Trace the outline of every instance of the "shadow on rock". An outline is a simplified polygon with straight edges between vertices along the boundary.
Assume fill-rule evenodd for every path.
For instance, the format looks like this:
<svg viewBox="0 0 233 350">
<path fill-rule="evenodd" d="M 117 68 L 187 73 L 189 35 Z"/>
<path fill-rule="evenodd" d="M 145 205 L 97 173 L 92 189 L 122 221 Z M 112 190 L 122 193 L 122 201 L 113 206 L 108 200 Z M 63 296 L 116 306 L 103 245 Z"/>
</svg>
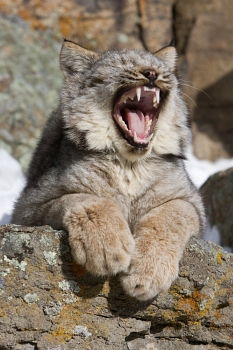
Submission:
<svg viewBox="0 0 233 350">
<path fill-rule="evenodd" d="M 197 97 L 197 106 L 194 111 L 193 115 L 194 127 L 194 149 L 197 156 L 202 159 L 204 158 L 213 160 L 220 157 L 233 156 L 233 120 L 232 116 L 233 110 L 233 101 L 232 97 L 233 85 L 233 71 L 232 71 L 210 86 L 205 89 L 205 92 L 200 92 Z"/>
<path fill-rule="evenodd" d="M 109 282 L 110 290 L 108 296 L 108 304 L 109 310 L 115 315 L 113 316 L 129 317 L 135 315 L 137 312 L 145 310 L 152 302 L 151 300 L 147 302 L 141 302 L 136 299 L 126 295 L 121 286 L 119 279 L 116 277 L 114 278 L 110 278 Z"/>
<path fill-rule="evenodd" d="M 76 282 L 80 289 L 77 292 L 78 296 L 85 298 L 91 298 L 95 297 L 99 294 L 103 287 L 103 285 L 106 279 L 98 277 L 93 276 L 86 271 L 83 267 L 75 263 L 71 253 L 68 241 L 68 233 L 64 232 L 61 237 L 60 242 L 60 251 L 62 263 L 62 271 L 64 276 L 67 280 L 71 280 Z"/>
</svg>

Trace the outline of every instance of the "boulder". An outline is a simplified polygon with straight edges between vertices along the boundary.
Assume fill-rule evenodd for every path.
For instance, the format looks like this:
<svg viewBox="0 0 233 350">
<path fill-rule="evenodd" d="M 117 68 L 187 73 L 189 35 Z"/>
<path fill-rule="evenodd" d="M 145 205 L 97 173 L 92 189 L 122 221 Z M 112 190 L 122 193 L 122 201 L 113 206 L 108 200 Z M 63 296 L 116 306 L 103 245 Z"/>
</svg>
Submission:
<svg viewBox="0 0 233 350">
<path fill-rule="evenodd" d="M 174 25 L 178 50 L 182 57 L 180 65 L 183 75 L 181 83 L 185 89 L 185 94 L 188 95 L 187 100 L 191 108 L 193 116 L 193 136 L 194 152 L 197 157 L 201 159 L 205 159 L 214 160 L 221 157 L 227 158 L 233 156 L 233 101 L 232 97 L 233 83 L 233 28 L 232 24 L 233 8 L 233 0 L 211 0 L 207 1 L 199 0 L 177 0 L 174 9 Z"/>
<path fill-rule="evenodd" d="M 221 171 L 211 176 L 204 184 L 201 189 L 202 195 L 209 220 L 210 226 L 215 226 L 218 230 L 220 234 L 221 244 L 223 246 L 231 247 L 233 250 L 233 167 L 224 171 Z"/>
<path fill-rule="evenodd" d="M 117 350 L 121 349 L 138 350 L 201 350 L 228 349 L 233 348 L 233 255 L 225 252 L 220 247 L 193 237 L 187 247 L 181 263 L 179 277 L 167 293 L 162 293 L 153 302 L 141 303 L 125 295 L 116 278 L 105 279 L 95 278 L 86 273 L 84 269 L 74 264 L 67 241 L 67 234 L 62 231 L 55 231 L 48 227 L 27 227 L 12 225 L 0 226 L 0 299 L 0 350 L 63 350 L 90 349 L 101 350 L 106 349 Z"/>
<path fill-rule="evenodd" d="M 41 130 L 50 112 L 56 107 L 58 98 L 58 91 L 62 81 L 62 75 L 59 68 L 59 53 L 61 42 L 50 33 L 45 31 L 41 33 L 32 31 L 25 23 L 18 18 L 6 18 L 0 17 L 0 40 L 1 44 L 0 57 L 0 148 L 4 148 L 16 158 L 26 170 L 33 150 L 41 133 Z"/>
</svg>

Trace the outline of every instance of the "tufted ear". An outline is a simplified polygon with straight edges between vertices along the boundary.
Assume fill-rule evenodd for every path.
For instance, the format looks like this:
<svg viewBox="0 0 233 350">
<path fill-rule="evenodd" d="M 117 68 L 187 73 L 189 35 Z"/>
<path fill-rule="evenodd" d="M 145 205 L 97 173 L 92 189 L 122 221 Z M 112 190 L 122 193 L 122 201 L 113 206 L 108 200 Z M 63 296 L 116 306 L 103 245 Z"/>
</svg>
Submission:
<svg viewBox="0 0 233 350">
<path fill-rule="evenodd" d="M 173 46 L 167 46 L 155 52 L 154 54 L 158 57 L 165 62 L 165 63 L 169 68 L 172 71 L 174 71 L 176 66 L 177 56 L 177 52 L 175 47 Z"/>
<path fill-rule="evenodd" d="M 60 54 L 60 65 L 65 77 L 69 77 L 74 76 L 78 78 L 90 65 L 94 62 L 98 55 L 96 53 L 86 49 L 80 46 L 74 42 L 66 39 L 64 39 Z"/>
</svg>

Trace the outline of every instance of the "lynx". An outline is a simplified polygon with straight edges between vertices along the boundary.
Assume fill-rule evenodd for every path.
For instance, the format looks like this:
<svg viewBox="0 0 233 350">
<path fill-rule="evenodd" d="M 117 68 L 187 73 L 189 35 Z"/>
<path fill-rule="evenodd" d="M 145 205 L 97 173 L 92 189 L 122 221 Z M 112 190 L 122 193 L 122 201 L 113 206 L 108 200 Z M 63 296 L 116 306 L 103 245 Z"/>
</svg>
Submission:
<svg viewBox="0 0 233 350">
<path fill-rule="evenodd" d="M 64 74 L 64 83 L 58 108 L 49 118 L 30 164 L 26 186 L 16 204 L 13 216 L 13 223 L 28 225 L 50 225 L 54 228 L 68 231 L 72 254 L 76 262 L 82 265 L 91 273 L 98 276 L 118 275 L 125 292 L 141 301 L 153 299 L 159 292 L 167 290 L 178 275 L 179 262 L 186 244 L 192 235 L 198 235 L 204 224 L 204 214 L 201 198 L 188 176 L 184 167 L 185 150 L 190 141 L 190 133 L 186 110 L 175 73 L 177 56 L 176 49 L 170 46 L 161 49 L 153 54 L 142 50 L 126 50 L 95 53 L 85 49 L 73 42 L 65 40 L 61 50 L 60 59 L 61 68 Z"/>
</svg>

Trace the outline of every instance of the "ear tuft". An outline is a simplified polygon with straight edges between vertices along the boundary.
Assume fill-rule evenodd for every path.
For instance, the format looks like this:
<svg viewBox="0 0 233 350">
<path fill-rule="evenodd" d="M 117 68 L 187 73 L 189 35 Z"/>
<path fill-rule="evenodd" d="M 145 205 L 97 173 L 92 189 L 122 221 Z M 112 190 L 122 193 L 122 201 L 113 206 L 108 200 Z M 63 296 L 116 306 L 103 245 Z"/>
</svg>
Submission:
<svg viewBox="0 0 233 350">
<path fill-rule="evenodd" d="M 90 50 L 83 48 L 73 41 L 69 40 L 65 38 L 61 49 L 60 56 L 60 64 L 61 68 L 64 73 L 65 77 L 68 77 L 72 75 L 78 76 L 85 68 L 89 67 L 92 62 L 96 59 L 97 55 L 96 53 Z"/>
<path fill-rule="evenodd" d="M 158 57 L 165 62 L 165 63 L 169 68 L 172 71 L 174 71 L 176 66 L 177 56 L 177 52 L 175 47 L 173 46 L 167 46 L 155 52 L 154 54 Z"/>
</svg>

